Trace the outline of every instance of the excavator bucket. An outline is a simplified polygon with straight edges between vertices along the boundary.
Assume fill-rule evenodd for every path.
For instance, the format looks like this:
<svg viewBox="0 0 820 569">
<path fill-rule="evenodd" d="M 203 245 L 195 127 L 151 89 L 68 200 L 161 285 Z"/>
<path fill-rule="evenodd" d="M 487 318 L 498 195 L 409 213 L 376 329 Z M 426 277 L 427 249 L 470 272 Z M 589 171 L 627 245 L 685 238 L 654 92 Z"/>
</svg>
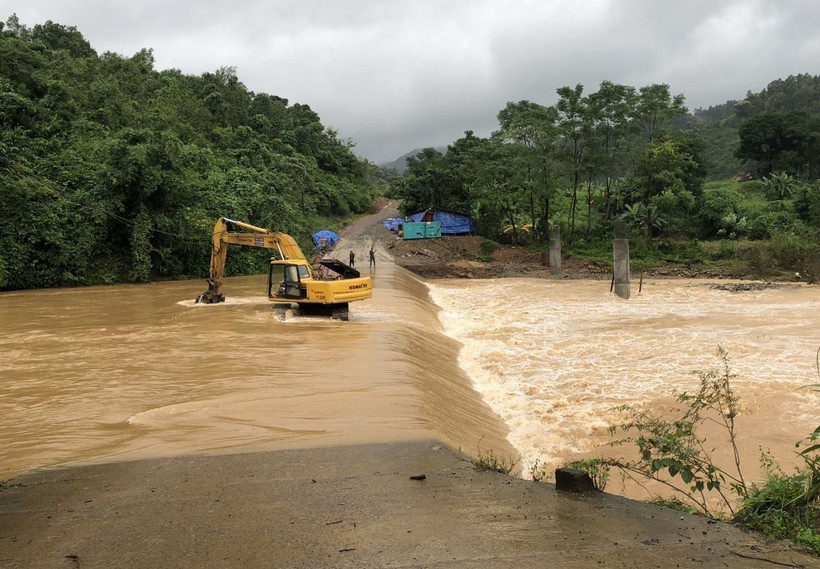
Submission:
<svg viewBox="0 0 820 569">
<path fill-rule="evenodd" d="M 195 303 L 213 304 L 223 302 L 225 301 L 225 297 L 223 293 L 218 292 L 216 285 L 212 280 L 209 280 L 209 287 L 207 291 L 196 298 Z"/>
</svg>

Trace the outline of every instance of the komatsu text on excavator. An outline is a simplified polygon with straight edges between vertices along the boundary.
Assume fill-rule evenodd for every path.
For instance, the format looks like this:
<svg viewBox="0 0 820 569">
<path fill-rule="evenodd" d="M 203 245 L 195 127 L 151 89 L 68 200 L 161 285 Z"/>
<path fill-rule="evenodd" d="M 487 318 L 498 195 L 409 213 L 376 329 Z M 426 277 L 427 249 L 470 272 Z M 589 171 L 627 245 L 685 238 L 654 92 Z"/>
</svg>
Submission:
<svg viewBox="0 0 820 569">
<path fill-rule="evenodd" d="M 301 309 L 332 315 L 335 319 L 348 320 L 348 306 L 350 302 L 371 298 L 373 286 L 371 277 L 361 277 L 358 271 L 336 259 L 328 258 L 318 261 L 323 269 L 315 270 L 292 236 L 222 217 L 215 223 L 213 236 L 208 290 L 196 299 L 197 303 L 217 303 L 226 300 L 222 290 L 228 245 L 235 244 L 276 250 L 278 257 L 271 260 L 268 282 L 268 297 L 281 310 L 295 303 Z M 237 227 L 246 230 L 238 232 Z"/>
</svg>

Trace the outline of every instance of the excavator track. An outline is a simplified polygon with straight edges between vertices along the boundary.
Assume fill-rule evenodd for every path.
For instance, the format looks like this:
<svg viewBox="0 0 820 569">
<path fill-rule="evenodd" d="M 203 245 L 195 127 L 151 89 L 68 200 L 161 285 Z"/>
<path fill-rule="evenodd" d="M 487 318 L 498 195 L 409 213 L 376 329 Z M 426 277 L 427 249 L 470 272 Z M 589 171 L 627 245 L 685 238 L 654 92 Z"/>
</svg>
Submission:
<svg viewBox="0 0 820 569">
<path fill-rule="evenodd" d="M 349 306 L 348 302 L 343 304 L 335 305 L 334 306 L 331 313 L 331 318 L 336 320 L 345 321 L 349 321 Z"/>
</svg>

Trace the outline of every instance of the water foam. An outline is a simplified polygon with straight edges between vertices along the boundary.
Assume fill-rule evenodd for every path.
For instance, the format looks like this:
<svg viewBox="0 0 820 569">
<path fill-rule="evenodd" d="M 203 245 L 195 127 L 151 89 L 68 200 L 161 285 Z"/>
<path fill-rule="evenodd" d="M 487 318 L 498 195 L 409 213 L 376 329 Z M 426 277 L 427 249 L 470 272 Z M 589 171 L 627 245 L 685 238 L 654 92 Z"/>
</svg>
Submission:
<svg viewBox="0 0 820 569">
<path fill-rule="evenodd" d="M 438 282 L 429 284 L 431 298 L 443 309 L 439 316 L 446 334 L 463 344 L 458 360 L 485 401 L 509 426 L 509 441 L 522 455 L 524 474 L 535 464 L 555 466 L 574 454 L 590 450 L 601 443 L 606 429 L 616 418 L 612 408 L 625 404 L 645 404 L 669 398 L 673 392 L 697 388 L 694 370 L 717 368 L 720 362 L 713 357 L 719 344 L 729 352 L 733 370 L 739 374 L 734 385 L 742 397 L 772 397 L 810 382 L 817 343 L 817 322 L 809 315 L 820 313 L 820 294 L 812 288 L 761 291 L 745 295 L 716 290 L 698 281 L 662 281 L 645 283 L 643 293 L 626 301 L 608 293 L 608 283 L 514 279 L 508 280 Z M 809 397 L 795 402 L 800 408 L 787 410 L 793 418 L 812 415 L 805 410 L 816 402 Z M 816 426 L 816 417 L 803 425 L 807 434 Z"/>
</svg>

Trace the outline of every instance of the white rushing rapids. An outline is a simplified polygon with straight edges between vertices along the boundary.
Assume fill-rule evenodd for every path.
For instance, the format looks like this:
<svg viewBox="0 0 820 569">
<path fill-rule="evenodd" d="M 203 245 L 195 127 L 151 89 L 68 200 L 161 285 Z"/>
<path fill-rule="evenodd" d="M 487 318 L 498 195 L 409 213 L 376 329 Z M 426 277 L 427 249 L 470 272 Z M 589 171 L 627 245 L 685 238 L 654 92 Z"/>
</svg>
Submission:
<svg viewBox="0 0 820 569">
<path fill-rule="evenodd" d="M 527 476 L 533 466 L 553 467 L 609 441 L 607 428 L 616 418 L 612 408 L 622 404 L 650 405 L 669 400 L 673 393 L 698 388 L 697 370 L 721 369 L 722 363 L 714 356 L 719 345 L 728 352 L 736 393 L 740 396 L 742 413 L 752 428 L 745 443 L 751 456 L 761 447 L 772 448 L 775 454 L 793 454 L 794 442 L 810 433 L 820 420 L 817 414 L 819 395 L 801 387 L 818 381 L 814 365 L 820 342 L 820 288 L 792 285 L 740 293 L 721 290 L 704 281 L 655 281 L 644 283 L 642 292 L 625 301 L 610 293 L 608 281 L 505 280 L 437 281 L 429 285 L 432 300 L 443 309 L 439 316 L 446 334 L 463 344 L 458 360 L 490 408 L 509 425 L 509 442 L 521 453 L 523 474 Z"/>
</svg>

